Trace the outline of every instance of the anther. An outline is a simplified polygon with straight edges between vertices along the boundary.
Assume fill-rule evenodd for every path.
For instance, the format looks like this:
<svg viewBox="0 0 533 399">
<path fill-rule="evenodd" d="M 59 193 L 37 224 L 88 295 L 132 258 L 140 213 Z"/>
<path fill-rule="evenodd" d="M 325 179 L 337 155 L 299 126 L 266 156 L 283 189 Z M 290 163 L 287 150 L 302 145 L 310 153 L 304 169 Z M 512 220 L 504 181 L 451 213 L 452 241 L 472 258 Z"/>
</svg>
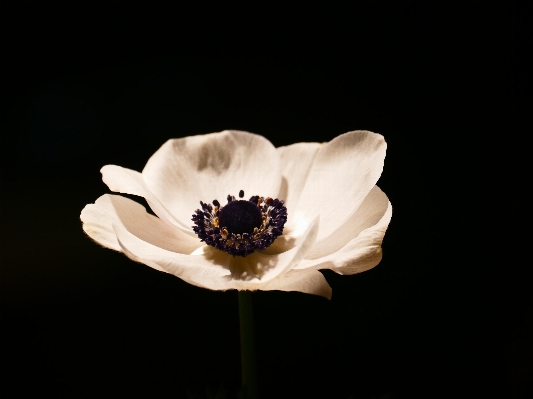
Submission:
<svg viewBox="0 0 533 399">
<path fill-rule="evenodd" d="M 241 190 L 239 192 L 239 198 L 243 198 L 244 196 L 244 192 L 245 191 Z"/>
</svg>

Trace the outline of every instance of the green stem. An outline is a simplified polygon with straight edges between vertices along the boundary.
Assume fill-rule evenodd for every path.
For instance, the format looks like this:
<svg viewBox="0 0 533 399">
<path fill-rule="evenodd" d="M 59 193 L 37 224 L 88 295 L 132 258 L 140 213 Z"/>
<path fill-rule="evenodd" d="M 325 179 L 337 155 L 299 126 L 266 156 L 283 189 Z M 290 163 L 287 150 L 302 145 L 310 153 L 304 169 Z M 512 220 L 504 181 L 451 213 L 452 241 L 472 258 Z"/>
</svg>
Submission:
<svg viewBox="0 0 533 399">
<path fill-rule="evenodd" d="M 257 378 L 257 367 L 253 321 L 252 291 L 238 291 L 240 326 L 241 348 L 242 384 L 246 399 L 258 399 Z"/>
</svg>

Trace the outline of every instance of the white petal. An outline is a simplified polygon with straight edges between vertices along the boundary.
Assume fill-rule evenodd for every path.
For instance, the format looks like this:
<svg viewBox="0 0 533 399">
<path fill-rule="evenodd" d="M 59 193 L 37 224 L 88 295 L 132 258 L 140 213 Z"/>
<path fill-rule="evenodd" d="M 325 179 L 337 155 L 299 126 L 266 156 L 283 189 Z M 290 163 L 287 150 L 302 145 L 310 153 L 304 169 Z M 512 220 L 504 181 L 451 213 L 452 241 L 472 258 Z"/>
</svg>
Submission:
<svg viewBox="0 0 533 399">
<path fill-rule="evenodd" d="M 224 276 L 228 276 L 229 272 L 215 263 L 212 262 L 201 255 L 186 255 L 166 250 L 151 244 L 139 238 L 132 234 L 123 226 L 119 224 L 114 224 L 113 228 L 122 251 L 131 259 L 162 271 L 176 275 L 186 281 L 198 286 L 204 287 L 217 286 L 217 282 L 224 281 Z M 200 283 L 202 280 L 205 284 Z M 216 289 L 224 289 L 222 288 L 213 288 Z"/>
<path fill-rule="evenodd" d="M 228 194 L 237 196 L 240 190 L 244 190 L 247 199 L 253 195 L 277 197 L 281 183 L 281 172 L 279 156 L 271 143 L 262 136 L 240 131 L 225 131 L 221 132 L 169 140 L 150 158 L 142 173 L 147 186 L 168 211 L 183 223 L 191 224 L 190 220 L 195 210 L 200 207 L 199 201 L 210 202 L 217 198 L 224 205 Z"/>
<path fill-rule="evenodd" d="M 184 232 L 192 236 L 196 236 L 192 230 L 192 223 L 185 224 L 179 221 L 165 208 L 148 188 L 145 183 L 142 174 L 136 171 L 118 166 L 114 165 L 105 165 L 101 170 L 103 182 L 108 186 L 111 191 L 130 194 L 144 197 L 155 214 L 167 223 L 177 227 Z"/>
<path fill-rule="evenodd" d="M 340 274 L 354 274 L 363 272 L 374 267 L 380 262 L 382 255 L 381 244 L 392 215 L 392 205 L 388 202 L 387 210 L 381 218 L 375 225 L 364 230 L 357 236 L 336 252 L 317 259 L 305 259 L 296 266 L 295 269 L 331 269 Z"/>
<path fill-rule="evenodd" d="M 316 259 L 334 253 L 344 246 L 350 241 L 356 237 L 363 231 L 376 225 L 383 217 L 387 211 L 389 206 L 389 201 L 387 197 L 378 186 L 374 186 L 356 212 L 340 227 L 329 236 L 325 238 L 320 242 L 316 242 L 309 254 L 305 257 L 308 259 Z"/>
<path fill-rule="evenodd" d="M 155 216 L 148 214 L 143 206 L 125 197 L 106 194 L 97 199 L 94 204 L 89 204 L 83 209 L 80 217 L 83 223 L 83 229 L 87 234 L 101 245 L 118 251 L 122 250 L 113 228 L 113 224 L 122 226 L 138 238 L 151 244 L 171 251 L 186 254 L 190 254 L 199 247 L 203 245 L 197 237 L 192 237 L 165 223 Z"/>
<path fill-rule="evenodd" d="M 88 204 L 83 209 L 81 213 L 80 218 L 83 224 L 82 227 L 87 235 L 102 246 L 121 252 L 121 249 L 113 229 L 112 226 L 113 218 L 104 210 L 97 206 L 97 204 Z"/>
<path fill-rule="evenodd" d="M 323 275 L 323 274 L 316 270 L 296 270 L 294 269 L 283 275 L 277 277 L 261 288 L 263 290 L 295 291 L 310 294 L 322 296 L 330 300 L 332 295 L 332 290 Z"/>
<path fill-rule="evenodd" d="M 269 281 L 289 271 L 295 265 L 302 260 L 313 244 L 318 230 L 318 219 L 314 220 L 296 247 L 282 254 L 269 256 L 259 253 L 255 253 L 244 258 L 232 256 L 208 246 L 203 247 L 193 255 L 184 255 L 154 246 L 136 237 L 121 225 L 114 225 L 114 229 L 123 252 L 131 258 L 152 267 L 156 266 L 192 284 L 215 290 L 239 289 L 254 290 L 259 289 Z"/>
<path fill-rule="evenodd" d="M 243 280 L 251 282 L 242 288 L 245 289 L 262 289 L 262 286 L 276 277 L 286 273 L 303 260 L 314 244 L 319 230 L 319 218 L 316 217 L 303 234 L 296 238 L 293 243 L 294 247 L 291 249 L 282 253 L 272 255 L 262 252 L 257 252 L 244 258 L 240 257 L 235 257 L 230 264 L 232 278 L 238 281 Z"/>
<path fill-rule="evenodd" d="M 296 223 L 305 223 L 320 214 L 321 226 L 317 241 L 321 241 L 330 235 L 347 221 L 359 207 L 378 180 L 382 172 L 386 149 L 386 143 L 381 135 L 366 131 L 355 131 L 338 136 L 330 142 L 322 145 L 315 158 L 299 200 L 296 211 L 293 217 Z"/>
<path fill-rule="evenodd" d="M 290 217 L 294 214 L 295 209 L 308 176 L 314 159 L 321 145 L 320 143 L 297 143 L 292 145 L 276 148 L 280 156 L 281 162 L 282 184 L 278 198 L 284 200 L 288 211 L 288 220 L 285 226 L 287 232 L 298 230 L 295 224 L 295 219 Z"/>
</svg>

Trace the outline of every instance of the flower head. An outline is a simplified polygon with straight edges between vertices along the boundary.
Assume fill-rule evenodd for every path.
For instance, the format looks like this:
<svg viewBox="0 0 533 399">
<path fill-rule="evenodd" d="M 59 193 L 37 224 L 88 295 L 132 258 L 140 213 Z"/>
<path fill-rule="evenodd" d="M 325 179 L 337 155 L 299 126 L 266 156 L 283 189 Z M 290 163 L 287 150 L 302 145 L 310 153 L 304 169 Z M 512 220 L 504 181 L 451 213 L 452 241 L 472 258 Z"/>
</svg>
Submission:
<svg viewBox="0 0 533 399">
<path fill-rule="evenodd" d="M 143 196 L 156 216 L 151 215 L 138 203 L 122 196 L 105 194 L 80 212 L 84 231 L 100 245 L 122 252 L 133 260 L 174 275 L 193 285 L 215 290 L 271 290 L 298 291 L 331 298 L 331 288 L 318 269 L 330 269 L 340 274 L 360 273 L 377 265 L 382 257 L 381 244 L 392 215 L 392 207 L 386 196 L 375 184 L 382 173 L 386 144 L 382 136 L 368 131 L 354 131 L 339 136 L 327 143 L 302 143 L 276 148 L 262 136 L 240 131 L 222 132 L 169 140 L 149 159 L 142 173 L 113 165 L 106 165 L 101 170 L 104 182 L 112 191 Z M 227 199 L 225 206 L 217 199 Z M 251 197 L 243 200 L 245 193 Z"/>
</svg>

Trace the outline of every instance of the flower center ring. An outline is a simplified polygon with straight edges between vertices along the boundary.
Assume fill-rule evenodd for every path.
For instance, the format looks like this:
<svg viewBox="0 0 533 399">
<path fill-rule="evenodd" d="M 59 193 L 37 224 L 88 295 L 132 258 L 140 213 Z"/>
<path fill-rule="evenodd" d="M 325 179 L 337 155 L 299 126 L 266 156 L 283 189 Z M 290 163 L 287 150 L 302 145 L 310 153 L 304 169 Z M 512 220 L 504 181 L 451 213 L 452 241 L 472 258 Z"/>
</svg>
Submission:
<svg viewBox="0 0 533 399">
<path fill-rule="evenodd" d="M 283 232 L 284 226 L 287 220 L 287 210 L 282 200 L 262 197 L 256 195 L 247 200 L 236 200 L 235 196 L 227 195 L 227 205 L 221 207 L 219 201 L 215 199 L 210 204 L 200 201 L 201 209 L 197 209 L 191 219 L 195 224 L 192 228 L 202 242 L 235 256 L 240 256 L 244 257 L 253 253 L 258 250 L 267 249 Z M 240 189 L 239 197 L 244 198 L 244 191 Z"/>
</svg>

